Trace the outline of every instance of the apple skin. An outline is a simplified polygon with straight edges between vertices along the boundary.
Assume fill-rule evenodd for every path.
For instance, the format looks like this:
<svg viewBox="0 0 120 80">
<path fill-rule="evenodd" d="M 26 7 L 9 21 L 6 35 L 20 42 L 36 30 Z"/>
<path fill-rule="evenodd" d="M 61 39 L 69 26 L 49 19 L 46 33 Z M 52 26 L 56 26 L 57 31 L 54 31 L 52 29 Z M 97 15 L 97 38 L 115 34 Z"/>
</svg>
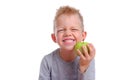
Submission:
<svg viewBox="0 0 120 80">
<path fill-rule="evenodd" d="M 74 48 L 75 48 L 76 52 L 78 48 L 83 54 L 82 46 L 85 46 L 89 43 L 87 42 L 77 42 Z"/>
</svg>

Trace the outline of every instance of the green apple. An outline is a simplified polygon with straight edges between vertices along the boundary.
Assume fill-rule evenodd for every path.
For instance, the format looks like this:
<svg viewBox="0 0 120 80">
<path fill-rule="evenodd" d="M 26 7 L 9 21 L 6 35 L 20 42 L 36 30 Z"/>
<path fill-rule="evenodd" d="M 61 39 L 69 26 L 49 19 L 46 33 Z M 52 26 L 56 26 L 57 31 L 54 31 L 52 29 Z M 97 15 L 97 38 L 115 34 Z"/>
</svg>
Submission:
<svg viewBox="0 0 120 80">
<path fill-rule="evenodd" d="M 75 46 L 75 47 L 76 52 L 78 48 L 83 54 L 82 46 L 85 46 L 89 43 L 87 42 L 77 42 Z"/>
</svg>

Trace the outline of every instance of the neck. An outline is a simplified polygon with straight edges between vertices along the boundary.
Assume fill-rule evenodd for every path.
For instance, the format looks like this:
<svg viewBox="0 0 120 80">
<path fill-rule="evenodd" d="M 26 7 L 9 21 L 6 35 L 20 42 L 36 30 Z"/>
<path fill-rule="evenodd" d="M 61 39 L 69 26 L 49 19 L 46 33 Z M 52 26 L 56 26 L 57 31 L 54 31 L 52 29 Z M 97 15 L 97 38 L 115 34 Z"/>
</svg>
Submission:
<svg viewBox="0 0 120 80">
<path fill-rule="evenodd" d="M 77 56 L 74 51 L 74 50 L 67 51 L 65 50 L 60 50 L 60 56 L 63 60 L 68 62 L 73 61 L 76 57 Z"/>
</svg>

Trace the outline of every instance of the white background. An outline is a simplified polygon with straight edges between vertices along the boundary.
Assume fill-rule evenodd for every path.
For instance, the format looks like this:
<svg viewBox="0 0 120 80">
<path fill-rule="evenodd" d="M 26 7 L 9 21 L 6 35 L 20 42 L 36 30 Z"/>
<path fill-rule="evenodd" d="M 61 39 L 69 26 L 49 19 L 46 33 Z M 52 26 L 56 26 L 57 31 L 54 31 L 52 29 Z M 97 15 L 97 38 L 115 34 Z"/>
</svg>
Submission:
<svg viewBox="0 0 120 80">
<path fill-rule="evenodd" d="M 120 48 L 120 40 L 119 36 L 120 32 L 120 4 L 119 0 L 0 0 L 0 80 L 38 80 L 39 71 L 40 65 L 41 59 L 42 61 L 43 56 L 49 53 L 58 47 L 51 39 L 51 35 L 53 27 L 53 20 L 55 15 L 56 9 L 63 5 L 69 5 L 79 9 L 84 18 L 85 29 L 88 33 L 86 40 L 87 41 L 93 43 L 96 48 L 96 80 L 120 80 L 119 74 L 120 72 L 120 64 L 119 66 L 120 56 L 119 58 L 120 51 L 119 46 Z"/>
</svg>

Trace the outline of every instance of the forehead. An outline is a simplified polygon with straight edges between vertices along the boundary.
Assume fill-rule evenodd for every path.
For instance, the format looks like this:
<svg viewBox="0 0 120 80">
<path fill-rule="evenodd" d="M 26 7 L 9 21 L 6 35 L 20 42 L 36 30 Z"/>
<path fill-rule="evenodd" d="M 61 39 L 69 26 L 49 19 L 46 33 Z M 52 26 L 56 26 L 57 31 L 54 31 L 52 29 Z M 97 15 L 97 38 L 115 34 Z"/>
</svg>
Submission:
<svg viewBox="0 0 120 80">
<path fill-rule="evenodd" d="M 81 22 L 82 23 L 78 14 L 71 14 L 69 15 L 63 14 L 59 16 L 56 21 L 55 24 L 56 27 L 63 26 L 81 26 Z"/>
</svg>

